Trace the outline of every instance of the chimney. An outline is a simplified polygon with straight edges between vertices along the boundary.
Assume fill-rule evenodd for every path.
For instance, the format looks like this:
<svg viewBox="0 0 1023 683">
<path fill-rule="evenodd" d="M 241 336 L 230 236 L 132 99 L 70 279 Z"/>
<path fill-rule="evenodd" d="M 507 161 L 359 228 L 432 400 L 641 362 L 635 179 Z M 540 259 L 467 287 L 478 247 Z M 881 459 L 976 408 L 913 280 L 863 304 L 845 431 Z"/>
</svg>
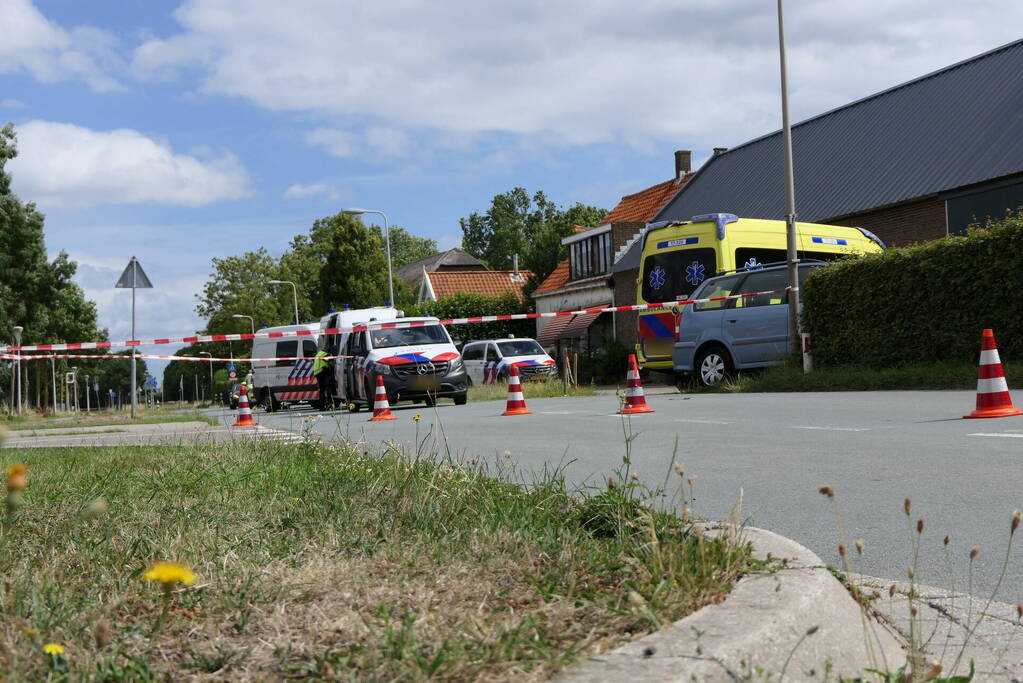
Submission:
<svg viewBox="0 0 1023 683">
<path fill-rule="evenodd" d="M 691 150 L 677 150 L 675 153 L 675 184 L 679 183 L 691 170 Z"/>
<path fill-rule="evenodd" d="M 518 272 L 519 270 L 519 256 L 516 252 L 513 256 L 513 271 Z"/>
<path fill-rule="evenodd" d="M 728 151 L 728 148 L 720 147 L 716 147 L 714 148 L 713 149 L 713 155 L 716 156 Z"/>
</svg>

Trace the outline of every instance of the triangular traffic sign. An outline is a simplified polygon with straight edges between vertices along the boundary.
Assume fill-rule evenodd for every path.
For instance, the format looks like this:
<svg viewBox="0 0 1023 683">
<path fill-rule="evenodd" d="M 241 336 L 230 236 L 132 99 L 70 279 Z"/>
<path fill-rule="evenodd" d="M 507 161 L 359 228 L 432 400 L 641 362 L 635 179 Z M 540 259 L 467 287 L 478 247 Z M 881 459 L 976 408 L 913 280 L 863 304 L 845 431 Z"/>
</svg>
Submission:
<svg viewBox="0 0 1023 683">
<path fill-rule="evenodd" d="M 154 288 L 147 276 L 144 272 L 137 258 L 133 256 L 126 267 L 116 284 L 114 288 Z"/>
</svg>

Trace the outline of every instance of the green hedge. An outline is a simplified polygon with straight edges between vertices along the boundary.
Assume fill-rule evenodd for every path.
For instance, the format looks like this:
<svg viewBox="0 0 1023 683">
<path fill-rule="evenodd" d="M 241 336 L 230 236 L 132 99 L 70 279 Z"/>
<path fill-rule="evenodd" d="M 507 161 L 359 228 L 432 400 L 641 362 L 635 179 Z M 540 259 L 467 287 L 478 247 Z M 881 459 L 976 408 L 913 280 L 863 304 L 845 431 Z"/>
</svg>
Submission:
<svg viewBox="0 0 1023 683">
<path fill-rule="evenodd" d="M 918 246 L 891 249 L 883 253 L 840 261 L 821 269 L 807 279 L 802 292 L 805 330 L 810 333 L 815 361 L 825 364 L 865 364 L 874 367 L 892 367 L 928 361 L 978 361 L 982 329 L 993 328 L 1003 362 L 1023 362 L 1023 210 L 981 228 L 973 228 L 964 236 L 952 236 Z"/>
<path fill-rule="evenodd" d="M 444 319 L 519 313 L 528 312 L 527 305 L 512 292 L 493 297 L 473 293 L 461 292 L 452 296 L 431 301 L 425 301 L 410 308 L 405 312 L 410 316 L 433 316 Z M 452 337 L 464 343 L 470 340 L 500 338 L 511 336 L 520 337 L 536 337 L 536 323 L 534 319 L 447 326 Z"/>
</svg>

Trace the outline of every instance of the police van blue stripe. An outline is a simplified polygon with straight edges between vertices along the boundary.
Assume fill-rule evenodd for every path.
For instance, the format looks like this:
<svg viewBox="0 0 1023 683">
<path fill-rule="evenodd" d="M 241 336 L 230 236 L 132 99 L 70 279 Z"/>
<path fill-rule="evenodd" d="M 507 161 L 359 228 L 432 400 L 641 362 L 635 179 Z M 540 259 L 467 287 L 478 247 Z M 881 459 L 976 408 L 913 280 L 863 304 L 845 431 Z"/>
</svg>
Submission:
<svg viewBox="0 0 1023 683">
<path fill-rule="evenodd" d="M 811 238 L 813 243 L 821 244 L 838 245 L 845 246 L 848 244 L 846 239 L 835 238 L 817 237 L 815 236 Z"/>
</svg>

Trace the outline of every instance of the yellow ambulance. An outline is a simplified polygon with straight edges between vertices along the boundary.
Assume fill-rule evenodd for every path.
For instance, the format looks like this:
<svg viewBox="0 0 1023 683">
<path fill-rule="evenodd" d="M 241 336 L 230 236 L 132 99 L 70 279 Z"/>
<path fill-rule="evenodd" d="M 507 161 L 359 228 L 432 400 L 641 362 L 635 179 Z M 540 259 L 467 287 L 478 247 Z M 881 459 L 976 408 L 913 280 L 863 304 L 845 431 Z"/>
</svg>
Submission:
<svg viewBox="0 0 1023 683">
<path fill-rule="evenodd" d="M 653 223 L 649 225 L 644 238 L 636 291 L 638 304 L 670 302 L 687 299 L 696 287 L 709 277 L 735 270 L 758 270 L 766 264 L 784 262 L 786 258 L 786 226 L 784 221 L 746 218 L 726 213 L 696 215 L 690 221 Z M 799 259 L 830 260 L 843 256 L 883 251 L 886 245 L 874 235 L 862 228 L 796 222 Z M 636 354 L 641 367 L 672 371 L 672 347 L 676 337 L 677 306 L 641 311 L 638 316 Z"/>
</svg>

